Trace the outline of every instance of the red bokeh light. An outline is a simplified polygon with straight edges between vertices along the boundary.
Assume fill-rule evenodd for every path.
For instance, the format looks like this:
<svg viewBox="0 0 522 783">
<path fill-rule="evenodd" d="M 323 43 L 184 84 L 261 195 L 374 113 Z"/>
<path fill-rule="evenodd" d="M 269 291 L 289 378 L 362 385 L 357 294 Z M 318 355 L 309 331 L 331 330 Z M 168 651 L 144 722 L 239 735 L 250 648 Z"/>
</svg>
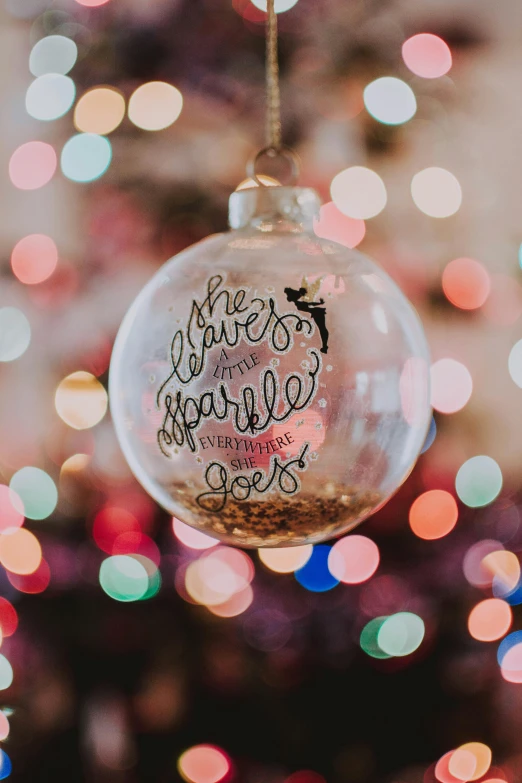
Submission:
<svg viewBox="0 0 522 783">
<path fill-rule="evenodd" d="M 0 597 L 0 627 L 4 637 L 8 637 L 14 634 L 18 626 L 18 615 L 15 608 L 7 599 Z"/>
</svg>

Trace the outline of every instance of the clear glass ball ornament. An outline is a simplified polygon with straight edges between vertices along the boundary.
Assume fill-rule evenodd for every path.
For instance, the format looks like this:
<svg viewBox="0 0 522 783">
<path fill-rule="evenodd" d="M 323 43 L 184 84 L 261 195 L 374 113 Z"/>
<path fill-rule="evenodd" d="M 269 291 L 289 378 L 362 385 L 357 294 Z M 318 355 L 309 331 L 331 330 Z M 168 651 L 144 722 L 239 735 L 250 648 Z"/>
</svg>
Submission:
<svg viewBox="0 0 522 783">
<path fill-rule="evenodd" d="M 365 255 L 314 235 L 313 222 L 321 203 L 312 189 L 282 186 L 252 188 L 233 193 L 230 200 L 230 232 L 209 237 L 172 258 L 155 275 L 135 300 L 123 321 L 114 348 L 110 376 L 111 409 L 120 444 L 135 476 L 158 503 L 184 522 L 226 542 L 248 547 L 302 545 L 345 533 L 382 506 L 407 478 L 424 442 L 430 418 L 428 381 L 429 353 L 417 313 L 391 279 Z"/>
</svg>

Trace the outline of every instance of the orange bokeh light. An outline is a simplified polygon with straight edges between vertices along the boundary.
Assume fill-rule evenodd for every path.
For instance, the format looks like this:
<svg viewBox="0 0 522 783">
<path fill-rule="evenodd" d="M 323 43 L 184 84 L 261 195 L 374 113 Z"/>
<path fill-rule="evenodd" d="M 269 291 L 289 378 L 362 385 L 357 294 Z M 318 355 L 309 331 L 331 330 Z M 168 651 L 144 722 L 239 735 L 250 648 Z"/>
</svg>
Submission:
<svg viewBox="0 0 522 783">
<path fill-rule="evenodd" d="M 471 258 L 458 258 L 453 260 L 445 267 L 442 277 L 442 288 L 449 301 L 457 307 L 464 310 L 471 310 L 479 308 L 487 301 L 491 288 L 490 278 L 486 269 L 477 261 Z"/>
<path fill-rule="evenodd" d="M 492 579 L 496 578 L 501 584 L 504 590 L 509 591 L 514 589 L 517 585 L 519 581 L 521 573 L 520 564 L 516 555 L 512 552 L 504 550 L 499 550 L 486 555 L 483 559 L 482 564 L 486 570 L 492 575 Z"/>
<path fill-rule="evenodd" d="M 178 770 L 185 781 L 189 783 L 218 783 L 226 777 L 230 770 L 230 763 L 226 755 L 217 747 L 210 745 L 199 745 L 191 748 L 183 753 L 178 760 Z"/>
<path fill-rule="evenodd" d="M 34 190 L 42 187 L 50 181 L 56 171 L 57 163 L 57 156 L 52 146 L 46 143 L 38 141 L 32 141 L 22 145 L 13 152 L 9 164 L 9 173 L 12 184 L 16 187 L 23 190 Z"/>
<path fill-rule="evenodd" d="M 207 606 L 208 610 L 213 614 L 220 617 L 227 618 L 238 616 L 244 612 L 251 604 L 253 600 L 253 591 L 251 585 L 246 585 L 246 587 L 233 595 L 228 600 L 221 604 Z"/>
<path fill-rule="evenodd" d="M 258 554 L 260 559 L 267 568 L 277 573 L 291 573 L 304 566 L 311 556 L 314 547 L 310 544 L 301 546 L 258 549 Z"/>
<path fill-rule="evenodd" d="M 40 545 L 35 535 L 29 531 L 23 528 L 9 529 L 0 536 L 0 563 L 9 571 L 15 574 L 24 575 L 33 573 L 39 566 L 42 558 L 42 554 Z"/>
<path fill-rule="evenodd" d="M 422 493 L 412 504 L 409 514 L 409 523 L 412 530 L 418 537 L 427 540 L 435 540 L 443 537 L 452 531 L 458 521 L 458 508 L 455 498 L 448 491 L 436 489 Z"/>
<path fill-rule="evenodd" d="M 346 584 L 357 584 L 367 581 L 374 574 L 378 567 L 380 559 L 379 549 L 371 539 L 360 535 L 350 535 L 336 542 L 329 553 L 328 562 L 328 569 L 335 578 Z"/>
<path fill-rule="evenodd" d="M 449 771 L 458 778 L 463 781 L 474 781 L 478 780 L 484 776 L 490 768 L 492 759 L 492 753 L 490 748 L 483 743 L 477 742 L 469 742 L 461 746 L 453 753 L 449 762 Z"/>
<path fill-rule="evenodd" d="M 13 272 L 20 282 L 30 285 L 38 284 L 49 278 L 56 268 L 58 261 L 58 252 L 54 241 L 48 236 L 41 234 L 32 234 L 21 239 L 14 247 L 11 256 L 11 264 Z"/>
<path fill-rule="evenodd" d="M 501 599 L 495 598 L 491 598 L 482 601 L 473 608 L 468 619 L 468 628 L 471 636 L 477 640 L 486 642 L 498 640 L 506 634 L 511 626 L 513 618 L 511 608 L 507 602 Z"/>
</svg>

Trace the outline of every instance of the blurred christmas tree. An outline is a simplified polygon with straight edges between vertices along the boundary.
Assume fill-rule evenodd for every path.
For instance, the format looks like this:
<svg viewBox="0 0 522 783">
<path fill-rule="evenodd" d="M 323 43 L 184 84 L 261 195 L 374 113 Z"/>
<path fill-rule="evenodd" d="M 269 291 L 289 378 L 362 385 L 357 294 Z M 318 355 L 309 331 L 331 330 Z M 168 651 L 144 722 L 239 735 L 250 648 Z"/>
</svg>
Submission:
<svg viewBox="0 0 522 783">
<path fill-rule="evenodd" d="M 327 203 L 318 232 L 373 255 L 411 297 L 427 325 L 433 354 L 432 397 L 437 417 L 418 467 L 401 492 L 372 520 L 337 547 L 346 569 L 340 583 L 310 548 L 279 556 L 236 553 L 238 580 L 230 592 L 195 594 L 192 579 L 202 558 L 215 557 L 213 543 L 165 517 L 136 485 L 119 451 L 108 415 L 106 385 L 111 346 L 122 316 L 141 286 L 166 258 L 211 233 L 225 229 L 227 196 L 243 181 L 246 161 L 262 143 L 264 87 L 264 15 L 260 0 L 6 0 L 1 19 L 2 99 L 3 217 L 1 237 L 4 262 L 0 306 L 1 410 L 0 485 L 0 624 L 2 631 L 0 736 L 13 763 L 14 780 L 161 781 L 276 783 L 453 783 L 471 780 L 516 782 L 521 778 L 520 725 L 521 638 L 517 629 L 522 531 L 517 495 L 520 489 L 522 349 L 518 343 L 522 300 L 519 272 L 518 130 L 522 114 L 517 102 L 519 5 L 510 0 L 499 9 L 484 0 L 385 4 L 336 0 L 280 0 L 279 11 L 285 140 L 297 149 L 304 163 L 302 182 L 317 189 Z M 114 556 L 135 563 L 123 579 Z M 10 775 L 10 760 L 0 756 L 0 780 Z"/>
</svg>

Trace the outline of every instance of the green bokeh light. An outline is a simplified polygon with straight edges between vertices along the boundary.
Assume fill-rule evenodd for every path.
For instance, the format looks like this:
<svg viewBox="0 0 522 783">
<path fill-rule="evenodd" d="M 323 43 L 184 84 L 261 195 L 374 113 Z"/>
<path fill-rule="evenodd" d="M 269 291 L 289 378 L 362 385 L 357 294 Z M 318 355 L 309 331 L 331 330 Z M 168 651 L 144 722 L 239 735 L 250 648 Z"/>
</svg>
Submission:
<svg viewBox="0 0 522 783">
<path fill-rule="evenodd" d="M 409 655 L 419 648 L 424 638 L 425 628 L 423 620 L 418 616 L 409 612 L 399 612 L 387 618 L 381 625 L 377 635 L 377 644 L 379 649 L 390 656 L 397 657 L 401 657 Z"/>
<path fill-rule="evenodd" d="M 461 467 L 457 474 L 455 484 L 457 494 L 461 501 L 472 508 L 485 506 L 492 502 L 499 494 L 503 485 L 502 473 L 497 463 L 489 456 L 480 455 L 467 460 Z"/>
<path fill-rule="evenodd" d="M 391 657 L 388 653 L 384 652 L 379 646 L 378 641 L 378 636 L 381 628 L 388 618 L 386 615 L 372 619 L 362 630 L 360 638 L 360 645 L 362 650 L 371 657 L 378 659 L 387 659 Z"/>
<path fill-rule="evenodd" d="M 150 587 L 147 571 L 141 563 L 130 555 L 116 555 L 106 559 L 101 563 L 99 578 L 102 589 L 113 599 L 123 602 L 129 602 L 144 599 Z"/>
<path fill-rule="evenodd" d="M 90 133 L 80 133 L 69 139 L 64 146 L 61 156 L 61 166 L 63 174 L 72 181 L 86 183 L 97 179 L 102 176 L 109 166 L 112 158 L 112 147 L 110 141 L 103 136 Z"/>
<path fill-rule="evenodd" d="M 10 482 L 10 487 L 21 499 L 23 506 L 21 510 L 27 518 L 38 520 L 47 518 L 55 509 L 58 499 L 58 492 L 53 480 L 45 471 L 35 467 L 24 467 L 15 473 Z"/>
</svg>

